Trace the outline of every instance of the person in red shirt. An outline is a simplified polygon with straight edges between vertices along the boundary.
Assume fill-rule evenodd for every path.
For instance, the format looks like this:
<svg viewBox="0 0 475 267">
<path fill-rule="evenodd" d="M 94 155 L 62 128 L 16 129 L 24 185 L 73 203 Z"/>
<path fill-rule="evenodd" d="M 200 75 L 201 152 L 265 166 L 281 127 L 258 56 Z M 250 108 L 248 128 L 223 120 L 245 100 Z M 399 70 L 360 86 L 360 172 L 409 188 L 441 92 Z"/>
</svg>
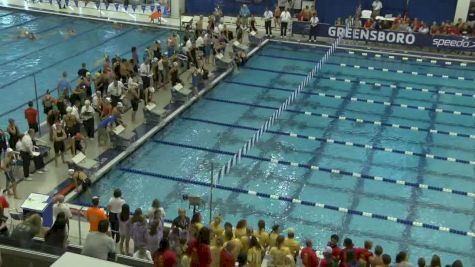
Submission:
<svg viewBox="0 0 475 267">
<path fill-rule="evenodd" d="M 28 123 L 29 129 L 34 129 L 36 133 L 37 132 L 39 131 L 38 124 L 38 111 L 34 108 L 33 107 L 33 103 L 34 102 L 30 101 L 28 103 L 28 108 L 25 110 L 24 115 Z"/>
<path fill-rule="evenodd" d="M 327 245 L 328 246 L 332 249 L 332 255 L 335 260 L 338 261 L 340 260 L 341 249 L 338 245 L 339 240 L 339 236 L 335 234 L 334 233 L 331 237 L 331 238 Z"/>
<path fill-rule="evenodd" d="M 373 255 L 373 253 L 371 251 L 373 246 L 373 242 L 368 240 L 367 239 L 364 243 L 364 248 L 356 248 L 354 249 L 357 257 L 360 261 L 365 261 L 369 266 L 370 259 Z"/>
<path fill-rule="evenodd" d="M 220 267 L 234 267 L 235 265 L 236 260 L 234 258 L 232 253 L 234 249 L 234 243 L 232 242 L 227 242 L 225 247 L 223 248 L 222 249 L 220 253 Z"/>
<path fill-rule="evenodd" d="M 170 248 L 168 239 L 163 238 L 160 242 L 159 248 L 155 253 L 154 251 L 153 257 L 154 267 L 175 267 L 177 263 L 177 259 L 175 254 Z"/>
<path fill-rule="evenodd" d="M 302 262 L 305 267 L 317 267 L 319 263 L 319 259 L 316 254 L 312 247 L 312 242 L 311 240 L 307 240 L 306 243 L 306 247 L 301 250 L 301 256 Z"/>
<path fill-rule="evenodd" d="M 374 22 L 373 19 L 368 19 L 364 24 L 364 28 L 368 30 L 371 29 L 373 29 Z"/>
<path fill-rule="evenodd" d="M 412 26 L 414 32 L 419 32 L 419 30 L 421 27 L 422 26 L 421 21 L 416 18 L 415 17 L 412 24 L 413 28 Z"/>
<path fill-rule="evenodd" d="M 209 246 L 210 242 L 210 230 L 206 227 L 202 227 L 198 234 L 198 237 L 191 240 L 188 246 L 187 254 L 191 257 L 191 262 L 190 267 L 211 267 L 211 251 Z"/>
</svg>

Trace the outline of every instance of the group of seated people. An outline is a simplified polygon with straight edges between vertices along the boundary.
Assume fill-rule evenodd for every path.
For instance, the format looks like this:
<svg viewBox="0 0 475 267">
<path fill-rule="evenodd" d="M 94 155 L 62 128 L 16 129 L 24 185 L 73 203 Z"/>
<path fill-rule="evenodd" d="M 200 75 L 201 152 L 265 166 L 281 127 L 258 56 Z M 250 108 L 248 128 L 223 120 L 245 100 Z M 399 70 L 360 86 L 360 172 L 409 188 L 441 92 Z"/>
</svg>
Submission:
<svg viewBox="0 0 475 267">
<path fill-rule="evenodd" d="M 384 30 L 404 32 L 410 32 L 435 35 L 448 35 L 457 36 L 461 35 L 466 36 L 475 36 L 475 23 L 469 22 L 463 22 L 461 18 L 455 23 L 450 21 L 442 22 L 439 24 L 435 21 L 429 24 L 417 18 L 412 19 L 406 16 L 402 16 L 400 14 L 391 20 L 385 19 L 370 18 L 362 20 L 360 19 L 355 19 L 351 16 L 344 20 L 339 17 L 335 22 L 335 26 L 345 26 L 350 21 L 353 23 L 354 27 L 367 29 Z"/>
</svg>

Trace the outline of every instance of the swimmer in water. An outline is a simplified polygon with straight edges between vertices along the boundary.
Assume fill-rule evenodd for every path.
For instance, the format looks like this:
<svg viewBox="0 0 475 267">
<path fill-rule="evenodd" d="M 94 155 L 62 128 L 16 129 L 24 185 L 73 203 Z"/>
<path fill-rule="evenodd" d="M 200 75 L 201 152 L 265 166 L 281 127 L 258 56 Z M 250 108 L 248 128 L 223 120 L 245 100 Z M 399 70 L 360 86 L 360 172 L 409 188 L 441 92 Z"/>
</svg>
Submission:
<svg viewBox="0 0 475 267">
<path fill-rule="evenodd" d="M 66 39 L 68 38 L 76 35 L 76 33 L 74 29 L 69 29 L 65 32 L 64 32 L 60 30 L 59 33 Z"/>
</svg>

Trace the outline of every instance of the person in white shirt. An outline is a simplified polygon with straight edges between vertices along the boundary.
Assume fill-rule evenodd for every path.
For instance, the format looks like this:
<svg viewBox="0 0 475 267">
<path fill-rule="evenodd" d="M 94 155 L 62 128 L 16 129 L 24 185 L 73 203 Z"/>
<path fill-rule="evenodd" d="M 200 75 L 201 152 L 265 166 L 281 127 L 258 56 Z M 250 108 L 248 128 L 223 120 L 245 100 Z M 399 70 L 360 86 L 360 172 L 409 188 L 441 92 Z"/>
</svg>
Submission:
<svg viewBox="0 0 475 267">
<path fill-rule="evenodd" d="M 91 104 L 90 100 L 85 100 L 84 105 L 85 106 L 82 106 L 80 115 L 83 122 L 84 127 L 89 138 L 92 139 L 94 138 L 94 109 L 91 105 Z"/>
<path fill-rule="evenodd" d="M 72 105 L 72 110 L 71 114 L 76 117 L 76 119 L 79 123 L 81 120 L 79 112 L 80 101 L 75 101 L 77 102 Z"/>
<path fill-rule="evenodd" d="M 273 12 L 266 7 L 266 11 L 264 12 L 265 28 L 266 32 L 266 36 L 271 37 L 272 37 L 272 27 L 271 27 L 273 16 Z"/>
<path fill-rule="evenodd" d="M 280 19 L 281 19 L 281 38 L 285 37 L 286 36 L 288 24 L 291 19 L 291 15 L 287 8 L 282 12 Z"/>
<path fill-rule="evenodd" d="M 32 158 L 34 149 L 33 151 L 33 141 L 32 139 L 34 136 L 35 131 L 32 129 L 30 129 L 27 134 L 25 134 L 17 144 L 16 148 L 20 152 L 21 160 L 22 158 L 23 172 L 25 180 L 29 181 L 33 180 L 29 177 L 30 172 L 29 168 L 30 166 L 30 162 Z"/>
<path fill-rule="evenodd" d="M 312 38 L 313 36 L 313 41 L 316 42 L 317 32 L 317 27 L 319 22 L 319 18 L 317 16 L 315 12 L 314 12 L 310 20 L 310 29 L 309 38 L 309 42 L 312 42 Z"/>
<path fill-rule="evenodd" d="M 120 189 L 115 189 L 113 195 L 114 196 L 110 198 L 108 205 L 109 215 L 109 219 L 111 230 L 113 240 L 115 236 L 115 239 L 116 243 L 120 242 L 119 225 L 119 214 L 121 213 L 123 204 L 125 204 L 125 200 L 123 199 L 122 198 L 122 194 Z"/>
<path fill-rule="evenodd" d="M 204 44 L 203 33 L 200 35 L 199 35 L 195 42 L 196 46 L 198 49 L 202 49 L 202 48 Z"/>
<path fill-rule="evenodd" d="M 64 203 L 64 196 L 62 195 L 57 195 L 55 198 L 56 202 L 53 206 L 53 218 L 56 218 L 58 213 L 63 212 L 66 216 L 66 224 L 68 229 L 70 228 L 69 225 L 69 219 L 71 219 L 73 217 L 68 204 L 66 203 Z"/>
<path fill-rule="evenodd" d="M 373 0 L 372 7 L 372 17 L 375 18 L 376 16 L 380 16 L 381 10 L 383 7 L 382 2 L 379 0 L 375 0 L 374 2 Z"/>
<path fill-rule="evenodd" d="M 140 65 L 139 72 L 142 79 L 143 87 L 144 88 L 146 88 L 150 86 L 151 78 L 151 72 L 150 59 L 146 59 L 145 62 Z"/>
<path fill-rule="evenodd" d="M 112 104 L 112 106 L 116 106 L 117 104 L 120 100 L 123 93 L 125 87 L 124 86 L 122 82 L 116 79 L 111 83 L 109 84 L 108 88 L 108 92 L 111 96 Z"/>
</svg>

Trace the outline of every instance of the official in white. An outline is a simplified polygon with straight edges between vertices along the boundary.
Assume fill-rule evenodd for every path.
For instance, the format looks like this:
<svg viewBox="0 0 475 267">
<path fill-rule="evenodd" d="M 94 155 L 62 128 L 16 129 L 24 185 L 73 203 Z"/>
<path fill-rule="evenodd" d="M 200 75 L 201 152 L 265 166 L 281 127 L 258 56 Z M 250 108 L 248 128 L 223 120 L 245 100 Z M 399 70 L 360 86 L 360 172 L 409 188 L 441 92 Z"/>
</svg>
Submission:
<svg viewBox="0 0 475 267">
<path fill-rule="evenodd" d="M 272 27 L 271 27 L 273 16 L 273 12 L 266 7 L 266 11 L 264 13 L 265 26 L 266 34 L 267 37 L 272 37 Z"/>
<path fill-rule="evenodd" d="M 289 23 L 291 19 L 291 15 L 287 8 L 282 12 L 281 17 L 281 38 L 285 37 L 287 32 L 288 23 Z"/>
<path fill-rule="evenodd" d="M 319 21 L 319 19 L 316 13 L 317 12 L 313 12 L 312 16 L 310 20 L 310 27 L 309 38 L 309 42 L 316 42 L 317 34 L 317 29 Z"/>
<path fill-rule="evenodd" d="M 379 0 L 374 0 L 372 4 L 372 17 L 375 18 L 376 16 L 380 16 L 381 10 L 383 7 L 382 2 Z"/>
</svg>

